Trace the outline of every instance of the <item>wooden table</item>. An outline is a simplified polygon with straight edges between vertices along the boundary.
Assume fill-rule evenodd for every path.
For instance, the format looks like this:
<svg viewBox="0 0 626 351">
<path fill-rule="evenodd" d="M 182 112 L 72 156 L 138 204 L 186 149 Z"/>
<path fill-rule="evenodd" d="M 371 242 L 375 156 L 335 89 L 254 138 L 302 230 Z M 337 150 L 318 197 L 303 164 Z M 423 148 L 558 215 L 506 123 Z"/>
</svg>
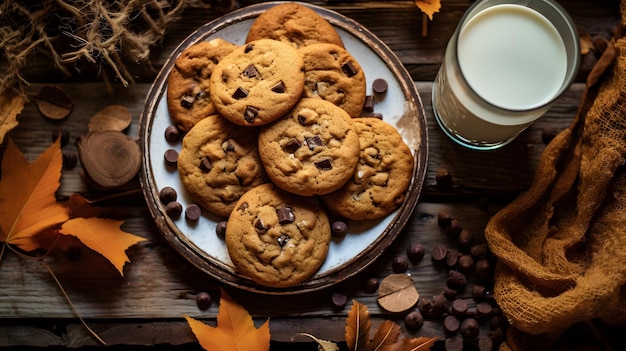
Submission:
<svg viewBox="0 0 626 351">
<path fill-rule="evenodd" d="M 460 18 L 471 2 L 466 0 L 442 0 L 442 8 L 427 25 L 427 35 L 422 37 L 422 14 L 411 1 L 311 1 L 337 11 L 359 22 L 378 36 L 395 52 L 410 73 L 420 94 L 427 115 L 429 142 L 427 174 L 420 199 L 408 224 L 389 249 L 362 274 L 328 289 L 303 295 L 278 297 L 253 294 L 224 286 L 231 296 L 248 310 L 259 323 L 270 317 L 273 350 L 293 348 L 292 339 L 298 332 L 306 332 L 326 340 L 343 341 L 345 318 L 351 304 L 343 308 L 333 307 L 331 295 L 339 292 L 368 306 L 375 327 L 388 318 L 403 325 L 403 334 L 444 337 L 440 319 L 427 318 L 423 328 L 412 332 L 404 327 L 403 316 L 386 312 L 376 303 L 376 294 L 366 292 L 362 285 L 368 277 L 384 278 L 392 272 L 391 263 L 395 255 L 404 255 L 409 244 L 417 241 L 426 247 L 426 257 L 417 265 L 410 265 L 409 271 L 421 296 L 430 297 L 442 292 L 447 274 L 432 264 L 429 251 L 437 244 L 456 245 L 437 225 L 437 216 L 440 211 L 450 212 L 463 227 L 479 237 L 491 215 L 529 186 L 544 146 L 542 131 L 563 129 L 573 120 L 584 86 L 584 79 L 593 61 L 593 53 L 585 56 L 577 80 L 548 113 L 511 144 L 499 150 L 485 153 L 461 148 L 445 137 L 434 123 L 430 101 L 432 82 L 439 67 L 446 44 Z M 218 299 L 220 284 L 191 265 L 164 241 L 150 216 L 137 182 L 130 187 L 131 194 L 105 203 L 125 218 L 124 229 L 148 239 L 127 251 L 132 263 L 126 265 L 123 278 L 100 257 L 86 249 L 77 257 L 62 255 L 51 257 L 49 263 L 65 288 L 78 312 L 109 346 L 177 350 L 200 349 L 182 316 L 186 314 L 212 324 L 219 308 L 216 302 L 207 310 L 199 310 L 192 296 L 205 290 Z M 53 123 L 41 116 L 31 98 L 19 118 L 20 125 L 9 134 L 31 161 L 50 145 L 52 127 L 59 126 L 69 131 L 72 139 L 86 133 L 89 117 L 110 104 L 122 104 L 132 112 L 133 122 L 127 134 L 136 138 L 145 98 L 157 71 L 177 45 L 190 33 L 220 14 L 195 10 L 185 11 L 181 19 L 170 26 L 164 40 L 151 54 L 154 71 L 138 70 L 136 82 L 125 88 L 115 82 L 107 85 L 97 77 L 79 76 L 66 80 L 53 69 L 45 57 L 34 57 L 25 70 L 25 78 L 33 84 L 27 90 L 34 95 L 44 84 L 55 84 L 68 91 L 76 105 L 70 117 L 60 123 Z M 39 263 L 6 253 L 0 263 L 0 347 L 51 346 L 59 349 L 101 345 L 86 332 L 50 275 Z M 593 36 L 610 38 L 612 29 L 619 21 L 618 1 L 560 0 L 579 27 Z M 107 195 L 89 188 L 81 178 L 80 166 L 63 172 L 59 197 L 63 198 L 77 192 L 91 198 Z M 436 172 L 446 168 L 452 176 L 453 186 L 437 187 Z M 295 337 L 299 349 L 317 349 L 306 338 Z M 74 142 L 65 147 L 75 151 Z"/>
</svg>

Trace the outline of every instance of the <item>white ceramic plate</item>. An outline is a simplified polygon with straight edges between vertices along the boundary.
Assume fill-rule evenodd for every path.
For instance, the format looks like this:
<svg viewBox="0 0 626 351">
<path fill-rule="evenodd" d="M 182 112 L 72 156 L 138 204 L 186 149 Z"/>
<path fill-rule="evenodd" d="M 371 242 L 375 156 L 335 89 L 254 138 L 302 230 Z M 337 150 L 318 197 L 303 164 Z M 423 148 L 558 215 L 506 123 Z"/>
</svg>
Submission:
<svg viewBox="0 0 626 351">
<path fill-rule="evenodd" d="M 180 150 L 180 144 L 170 144 L 165 140 L 164 131 L 172 123 L 168 111 L 166 97 L 167 77 L 176 59 L 183 50 L 198 42 L 219 37 L 236 44 L 243 45 L 249 28 L 258 15 L 279 2 L 270 2 L 250 6 L 230 13 L 201 27 L 183 41 L 167 61 L 157 77 L 148 95 L 140 123 L 140 143 L 143 154 L 141 177 L 143 192 L 158 228 L 171 245 L 193 264 L 219 281 L 247 290 L 272 294 L 292 294 L 322 289 L 362 271 L 382 253 L 399 233 L 410 217 L 417 202 L 424 178 L 427 161 L 427 129 L 422 104 L 413 82 L 397 57 L 374 35 L 356 22 L 338 13 L 308 4 L 302 4 L 312 8 L 333 25 L 341 36 L 345 47 L 364 69 L 368 87 L 367 94 L 372 95 L 371 83 L 378 78 L 385 79 L 389 86 L 384 98 L 375 105 L 375 112 L 381 113 L 385 121 L 395 126 L 413 153 L 415 161 L 411 184 L 402 207 L 382 220 L 349 222 L 349 232 L 345 237 L 332 239 L 327 258 L 316 274 L 301 284 L 290 288 L 278 289 L 258 285 L 237 273 L 229 257 L 224 241 L 216 235 L 216 224 L 223 219 L 206 211 L 196 223 L 187 222 L 183 217 L 174 220 L 168 217 L 158 198 L 159 190 L 166 186 L 170 186 L 177 190 L 179 202 L 186 208 L 192 202 L 181 183 L 175 168 L 166 167 L 163 155 L 169 149 Z"/>
</svg>

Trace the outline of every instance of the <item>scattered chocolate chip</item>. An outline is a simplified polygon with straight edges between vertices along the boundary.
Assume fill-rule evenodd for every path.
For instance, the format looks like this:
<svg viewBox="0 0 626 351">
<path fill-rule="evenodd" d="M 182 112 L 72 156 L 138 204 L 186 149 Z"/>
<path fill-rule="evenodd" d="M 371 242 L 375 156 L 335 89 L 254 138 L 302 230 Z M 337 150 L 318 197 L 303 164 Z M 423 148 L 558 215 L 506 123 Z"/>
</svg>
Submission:
<svg viewBox="0 0 626 351">
<path fill-rule="evenodd" d="M 447 283 L 446 283 L 450 288 L 455 289 L 461 291 L 465 288 L 467 284 L 467 280 L 466 276 L 462 273 L 458 271 L 454 270 L 453 270 L 448 273 Z"/>
<path fill-rule="evenodd" d="M 216 225 L 216 233 L 219 238 L 225 238 L 226 231 L 227 221 L 219 221 Z"/>
<path fill-rule="evenodd" d="M 468 311 L 468 304 L 467 300 L 463 299 L 457 299 L 455 300 L 454 300 L 451 306 L 451 309 L 453 312 L 462 314 Z"/>
<path fill-rule="evenodd" d="M 189 109 L 193 106 L 193 104 L 195 101 L 195 97 L 190 95 L 184 95 L 181 99 L 181 103 L 180 103 L 182 107 Z"/>
<path fill-rule="evenodd" d="M 378 78 L 373 81 L 372 86 L 374 92 L 378 94 L 382 94 L 386 92 L 388 88 L 388 84 L 387 81 L 381 78 Z"/>
<path fill-rule="evenodd" d="M 473 318 L 465 318 L 461 324 L 460 329 L 461 334 L 464 338 L 469 339 L 473 339 L 477 337 L 479 332 L 479 326 L 477 321 Z"/>
<path fill-rule="evenodd" d="M 438 214 L 437 218 L 438 224 L 439 227 L 443 228 L 447 228 L 450 224 L 453 218 L 451 214 L 445 210 L 441 210 Z"/>
<path fill-rule="evenodd" d="M 230 152 L 235 151 L 235 146 L 231 140 L 228 140 L 222 143 L 222 149 L 226 152 Z"/>
<path fill-rule="evenodd" d="M 253 106 L 247 106 L 245 111 L 244 114 L 244 119 L 249 123 L 253 123 L 257 116 L 259 112 L 259 109 Z"/>
<path fill-rule="evenodd" d="M 437 245 L 432 249 L 431 256 L 433 260 L 438 262 L 442 261 L 446 258 L 447 254 L 447 250 L 448 251 L 446 246 L 442 244 L 438 244 L 440 245 Z"/>
<path fill-rule="evenodd" d="M 261 233 L 265 233 L 267 230 L 267 229 L 264 224 L 262 220 L 260 218 L 255 221 L 254 226 L 257 231 Z"/>
<path fill-rule="evenodd" d="M 392 262 L 392 270 L 396 273 L 403 273 L 407 271 L 409 264 L 407 257 L 402 255 L 399 255 L 395 256 Z"/>
<path fill-rule="evenodd" d="M 473 237 L 470 231 L 465 229 L 463 229 L 459 234 L 458 239 L 457 237 L 457 242 L 459 246 L 462 250 L 466 250 L 470 248 L 472 246 L 473 242 Z"/>
<path fill-rule="evenodd" d="M 446 168 L 440 168 L 437 172 L 435 176 L 436 186 L 437 187 L 441 189 L 450 189 L 453 183 L 452 176 Z"/>
<path fill-rule="evenodd" d="M 254 44 L 252 43 L 250 43 L 246 45 L 244 49 L 244 53 L 247 53 L 254 49 Z"/>
<path fill-rule="evenodd" d="M 418 243 L 412 243 L 407 249 L 407 256 L 411 262 L 415 264 L 420 262 L 423 258 L 425 254 L 425 250 L 422 244 Z"/>
<path fill-rule="evenodd" d="M 346 234 L 348 229 L 348 226 L 346 222 L 341 220 L 336 220 L 331 223 L 331 233 L 336 236 L 342 236 Z"/>
<path fill-rule="evenodd" d="M 376 277 L 371 277 L 367 279 L 364 285 L 364 290 L 369 293 L 373 293 L 378 289 L 379 285 L 379 279 Z"/>
<path fill-rule="evenodd" d="M 346 304 L 348 299 L 346 295 L 342 293 L 341 293 L 336 292 L 332 294 L 331 299 L 333 305 L 337 308 L 341 308 L 345 307 Z"/>
<path fill-rule="evenodd" d="M 278 217 L 278 220 L 280 224 L 284 224 L 291 223 L 295 221 L 295 216 L 291 208 L 287 207 L 281 207 L 276 209 L 276 213 Z"/>
<path fill-rule="evenodd" d="M 243 202 L 238 208 L 239 211 L 245 211 L 249 206 L 249 204 L 247 202 Z"/>
<path fill-rule="evenodd" d="M 243 75 L 249 78 L 253 78 L 256 77 L 259 72 L 253 64 L 251 64 L 247 66 L 243 72 Z"/>
<path fill-rule="evenodd" d="M 488 336 L 483 336 L 479 338 L 478 343 L 478 350 L 481 351 L 492 351 L 493 349 L 493 340 Z"/>
<path fill-rule="evenodd" d="M 246 89 L 242 87 L 238 87 L 234 93 L 232 95 L 233 98 L 239 100 L 247 97 L 249 93 Z"/>
<path fill-rule="evenodd" d="M 375 103 L 374 97 L 371 95 L 367 95 L 364 102 L 363 111 L 368 112 L 373 112 Z"/>
<path fill-rule="evenodd" d="M 455 336 L 456 337 L 446 338 L 444 345 L 446 351 L 463 351 L 463 340 L 461 337 Z"/>
<path fill-rule="evenodd" d="M 487 258 L 489 254 L 489 250 L 487 242 L 482 244 L 478 244 L 471 247 L 470 252 L 472 256 L 476 260 Z"/>
<path fill-rule="evenodd" d="M 63 169 L 67 170 L 72 169 L 77 165 L 78 161 L 78 156 L 76 152 L 72 151 L 63 151 L 62 156 L 62 163 Z"/>
<path fill-rule="evenodd" d="M 418 330 L 422 328 L 424 323 L 424 319 L 423 316 L 419 310 L 415 310 L 407 314 L 404 319 L 405 324 L 406 328 L 413 331 Z"/>
<path fill-rule="evenodd" d="M 323 146 L 324 143 L 323 142 L 321 138 L 317 135 L 314 136 L 305 138 L 305 141 L 309 149 L 311 150 L 315 149 L 315 147 Z"/>
<path fill-rule="evenodd" d="M 212 170 L 213 166 L 212 161 L 207 157 L 203 157 L 200 161 L 199 168 L 204 172 L 208 172 Z"/>
<path fill-rule="evenodd" d="M 283 234 L 276 239 L 278 244 L 280 247 L 284 247 L 288 242 L 290 238 L 287 235 Z"/>
<path fill-rule="evenodd" d="M 447 286 L 444 286 L 442 294 L 449 300 L 455 300 L 458 296 L 458 291 Z"/>
<path fill-rule="evenodd" d="M 433 300 L 431 299 L 426 297 L 422 297 L 419 301 L 417 306 L 419 311 L 423 314 L 428 314 L 432 313 L 433 307 Z"/>
<path fill-rule="evenodd" d="M 490 303 L 486 302 L 481 302 L 476 305 L 476 311 L 478 316 L 483 316 L 491 314 L 493 310 L 493 307 Z"/>
<path fill-rule="evenodd" d="M 299 142 L 295 138 L 290 140 L 284 145 L 284 149 L 287 153 L 292 154 L 296 152 L 301 146 L 300 142 Z"/>
<path fill-rule="evenodd" d="M 343 72 L 349 77 L 351 77 L 357 74 L 358 72 L 356 69 L 356 68 L 352 62 L 348 62 L 344 64 L 343 63 L 342 68 Z"/>
<path fill-rule="evenodd" d="M 159 198 L 162 204 L 166 205 L 173 201 L 177 201 L 177 193 L 176 191 L 173 187 L 167 186 L 163 188 L 162 188 L 159 193 Z"/>
<path fill-rule="evenodd" d="M 486 288 L 483 286 L 478 284 L 474 284 L 472 287 L 472 298 L 473 296 L 474 300 L 479 301 L 483 300 L 485 297 Z"/>
<path fill-rule="evenodd" d="M 432 305 L 431 312 L 433 315 L 440 316 L 448 312 L 449 308 L 449 302 L 446 296 L 442 293 L 435 295 L 432 300 Z"/>
<path fill-rule="evenodd" d="M 164 158 L 165 162 L 169 165 L 177 165 L 178 153 L 176 150 L 172 149 L 167 149 L 164 154 Z"/>
<path fill-rule="evenodd" d="M 474 259 L 470 256 L 472 255 L 463 254 L 465 255 L 461 255 L 458 259 L 458 263 L 457 263 L 459 271 L 467 275 L 473 271 L 474 267 Z"/>
<path fill-rule="evenodd" d="M 179 130 L 176 126 L 172 125 L 171 125 L 166 128 L 164 133 L 166 141 L 170 142 L 171 143 L 176 143 L 180 141 L 181 135 L 180 131 Z"/>
<path fill-rule="evenodd" d="M 477 276 L 478 277 L 482 279 L 488 277 L 490 274 L 491 266 L 488 260 L 486 259 L 481 259 L 476 261 L 474 269 Z"/>
<path fill-rule="evenodd" d="M 446 233 L 452 238 L 458 238 L 463 229 L 459 221 L 455 219 L 452 219 L 449 226 L 446 229 Z"/>
<path fill-rule="evenodd" d="M 199 292 L 196 296 L 196 303 L 198 308 L 202 310 L 206 310 L 210 307 L 212 303 L 212 299 L 210 295 L 206 292 Z"/>
<path fill-rule="evenodd" d="M 200 218 L 201 214 L 201 210 L 199 206 L 195 204 L 191 204 L 189 205 L 188 205 L 185 211 L 185 218 L 190 221 L 196 221 Z"/>
<path fill-rule="evenodd" d="M 447 252 L 445 260 L 446 260 L 446 264 L 449 268 L 453 268 L 457 265 L 458 261 L 458 252 L 455 250 L 451 250 L 451 249 L 447 251 Z"/>
<path fill-rule="evenodd" d="M 283 93 L 286 91 L 286 87 L 283 81 L 281 80 L 271 88 L 271 92 L 272 91 L 276 93 Z"/>
<path fill-rule="evenodd" d="M 171 201 L 173 202 L 169 202 L 166 206 L 166 213 L 170 218 L 174 218 L 174 219 L 178 218 L 181 214 L 183 209 L 182 205 L 179 202 L 175 201 Z"/>
<path fill-rule="evenodd" d="M 60 146 L 63 147 L 67 145 L 69 141 L 70 137 L 70 134 L 68 130 L 63 128 L 55 127 L 52 130 L 52 141 L 54 142 L 58 139 L 60 139 Z"/>
<path fill-rule="evenodd" d="M 325 160 L 318 161 L 314 163 L 317 169 L 324 171 L 332 170 L 332 164 L 330 160 L 328 159 L 323 159 Z"/>
<path fill-rule="evenodd" d="M 460 322 L 458 318 L 453 315 L 448 315 L 448 316 L 444 318 L 443 324 L 445 333 L 448 335 L 452 335 L 458 332 L 460 326 Z"/>
</svg>

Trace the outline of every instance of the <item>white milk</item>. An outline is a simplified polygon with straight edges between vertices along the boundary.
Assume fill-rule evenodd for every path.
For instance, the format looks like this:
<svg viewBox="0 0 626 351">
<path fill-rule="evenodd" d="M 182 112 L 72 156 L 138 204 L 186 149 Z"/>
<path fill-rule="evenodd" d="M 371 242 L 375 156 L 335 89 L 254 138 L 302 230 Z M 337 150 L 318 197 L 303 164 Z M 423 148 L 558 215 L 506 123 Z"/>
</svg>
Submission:
<svg viewBox="0 0 626 351">
<path fill-rule="evenodd" d="M 564 83 L 567 71 L 567 55 L 565 46 L 557 30 L 545 17 L 534 10 L 520 5 L 503 4 L 490 7 L 480 12 L 466 23 L 458 33 L 458 57 L 453 54 L 454 39 L 450 44 L 434 88 L 434 103 L 439 117 L 452 134 L 460 134 L 463 139 L 484 144 L 497 143 L 512 138 L 548 110 L 547 105 L 556 95 Z M 468 90 L 468 86 L 484 100 L 477 99 Z M 454 64 L 456 58 L 461 72 Z"/>
</svg>

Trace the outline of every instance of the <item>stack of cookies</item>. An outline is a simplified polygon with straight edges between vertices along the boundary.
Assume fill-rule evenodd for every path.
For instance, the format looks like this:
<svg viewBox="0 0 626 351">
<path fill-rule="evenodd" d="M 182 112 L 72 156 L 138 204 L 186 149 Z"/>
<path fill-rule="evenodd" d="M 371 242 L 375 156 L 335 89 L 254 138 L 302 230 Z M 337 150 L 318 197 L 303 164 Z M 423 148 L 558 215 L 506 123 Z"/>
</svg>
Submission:
<svg viewBox="0 0 626 351">
<path fill-rule="evenodd" d="M 340 36 L 332 25 L 310 8 L 296 3 L 282 3 L 267 10 L 254 21 L 242 47 L 219 38 L 196 44 L 183 51 L 177 59 L 168 79 L 167 102 L 172 123 L 184 136 L 177 166 L 181 182 L 194 202 L 205 210 L 226 218 L 225 243 L 236 270 L 258 284 L 279 288 L 297 285 L 314 274 L 325 260 L 331 240 L 330 217 L 357 220 L 377 219 L 387 216 L 401 205 L 410 183 L 414 164 L 411 151 L 395 128 L 380 118 L 372 117 L 366 94 L 366 78 L 361 66 L 344 47 Z"/>
</svg>

